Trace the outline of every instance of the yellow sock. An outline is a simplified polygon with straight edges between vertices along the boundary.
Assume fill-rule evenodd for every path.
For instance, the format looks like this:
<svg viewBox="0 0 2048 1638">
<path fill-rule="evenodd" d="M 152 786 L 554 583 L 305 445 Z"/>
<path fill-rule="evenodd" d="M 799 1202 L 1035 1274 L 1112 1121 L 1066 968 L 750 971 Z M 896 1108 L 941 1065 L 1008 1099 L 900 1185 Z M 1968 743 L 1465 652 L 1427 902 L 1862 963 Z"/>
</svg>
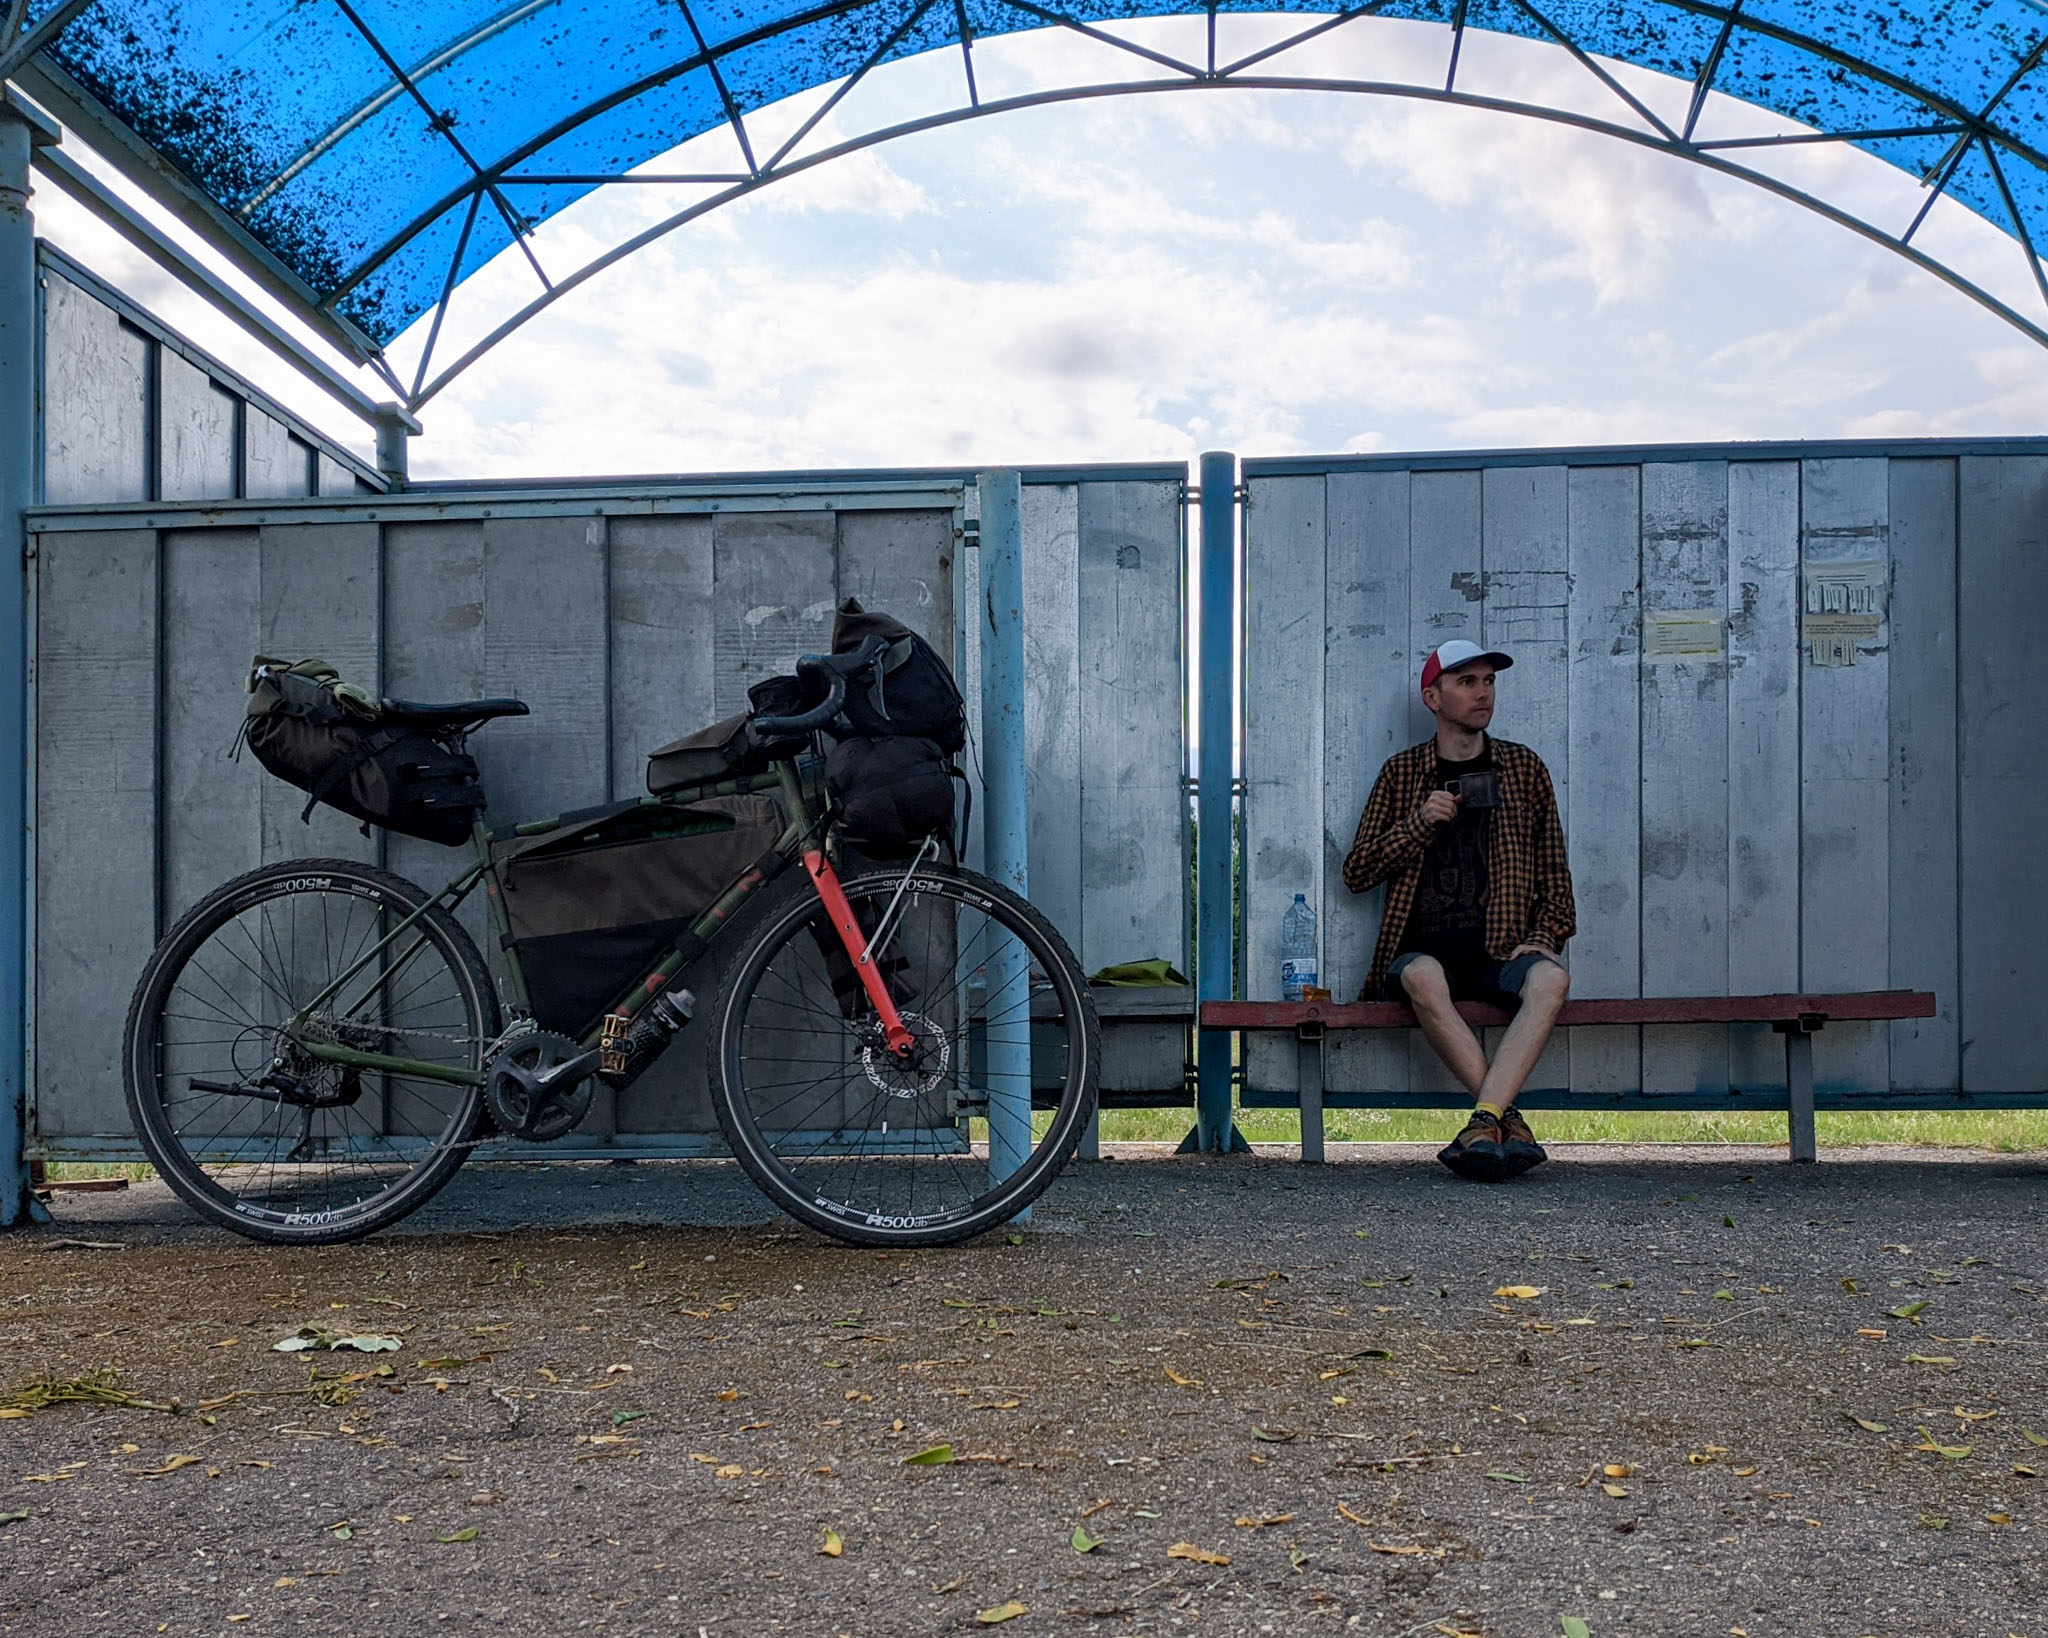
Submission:
<svg viewBox="0 0 2048 1638">
<path fill-rule="evenodd" d="M 1508 1106 L 1504 1104 L 1498 1104 L 1485 1101 L 1478 1101 L 1475 1107 L 1475 1112 L 1481 1112 L 1489 1114 L 1498 1120 L 1504 1116 Z"/>
</svg>

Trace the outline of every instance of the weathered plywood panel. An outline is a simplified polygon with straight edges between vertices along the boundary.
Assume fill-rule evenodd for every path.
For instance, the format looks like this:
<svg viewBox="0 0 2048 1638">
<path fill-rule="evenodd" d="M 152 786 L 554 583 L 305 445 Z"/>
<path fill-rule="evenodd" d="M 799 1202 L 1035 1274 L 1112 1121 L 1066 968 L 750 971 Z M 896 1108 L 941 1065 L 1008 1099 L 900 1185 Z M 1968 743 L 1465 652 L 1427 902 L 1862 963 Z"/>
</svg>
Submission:
<svg viewBox="0 0 2048 1638">
<path fill-rule="evenodd" d="M 1083 939 L 1078 951 L 1085 972 L 1123 961 L 1160 956 L 1180 966 L 1187 960 L 1186 815 L 1182 790 L 1181 503 L 1177 484 L 1125 482 L 1081 485 L 1078 509 L 1078 573 L 1081 826 Z M 1162 1085 L 1178 1085 L 1177 1064 Z"/>
<path fill-rule="evenodd" d="M 1729 775 L 1728 982 L 1733 993 L 1771 993 L 1797 989 L 1799 970 L 1799 811 L 1791 795 L 1799 784 L 1799 468 L 1795 462 L 1733 463 L 1729 469 L 1728 667 L 1729 671 L 1728 770 Z M 1730 1084 L 1742 1089 L 1782 1089 L 1785 1075 L 1782 1041 L 1764 1025 L 1742 1025 L 1729 1028 Z"/>
<path fill-rule="evenodd" d="M 789 673 L 800 654 L 829 652 L 837 589 L 837 528 L 830 513 L 720 513 L 713 521 L 713 598 L 717 696 L 713 711 L 721 717 L 747 708 L 747 688 L 764 677 Z"/>
<path fill-rule="evenodd" d="M 1895 460 L 1890 463 L 1889 521 L 1893 571 L 1890 628 L 1888 876 L 1890 893 L 1888 983 L 1893 987 L 1930 990 L 1936 997 L 1936 1017 L 1890 1024 L 1890 1083 L 1895 1090 L 1953 1091 L 1960 1083 L 1958 1012 L 1956 465 L 1953 460 Z"/>
<path fill-rule="evenodd" d="M 1357 996 L 1367 978 L 1385 904 L 1384 888 L 1356 897 L 1343 887 L 1342 866 L 1373 783 L 1386 760 L 1409 743 L 1409 711 L 1421 665 L 1409 644 L 1410 475 L 1398 472 L 1330 475 L 1326 481 L 1325 643 L 1322 942 L 1323 982 L 1340 1000 Z M 1402 1037 L 1366 1032 L 1327 1037 L 1325 1075 L 1327 1091 L 1408 1090 L 1408 1046 Z"/>
<path fill-rule="evenodd" d="M 1459 636 L 1476 641 L 1483 639 L 1483 473 L 1474 471 L 1414 474 L 1411 483 L 1410 653 L 1416 658 L 1418 682 L 1422 658 L 1441 643 Z M 1460 1091 L 1457 1081 L 1416 1031 L 1409 1038 L 1411 1086 L 1419 1090 Z M 1419 687 L 1409 695 L 1410 744 L 1434 736 L 1435 720 L 1422 702 Z"/>
<path fill-rule="evenodd" d="M 51 504 L 150 499 L 150 385 L 152 344 L 100 301 L 51 270 L 44 273 L 43 450 L 43 499 Z"/>
<path fill-rule="evenodd" d="M 1800 694 L 1802 750 L 1800 859 L 1803 981 L 1809 988 L 1850 990 L 1882 987 L 1887 977 L 1889 942 L 1888 880 L 1889 633 L 1858 644 L 1854 665 L 1803 668 Z M 1805 566 L 1847 562 L 1874 563 L 1887 579 L 1890 559 L 1888 461 L 1872 458 L 1802 462 L 1802 548 Z M 1814 1043 L 1816 1087 L 1880 1091 L 1889 1085 L 1889 1026 L 1855 1023 L 1826 1030 Z"/>
<path fill-rule="evenodd" d="M 160 498 L 167 500 L 228 499 L 236 495 L 236 399 L 217 385 L 209 375 L 169 349 L 161 349 L 158 359 Z"/>
<path fill-rule="evenodd" d="M 1654 646 L 1670 624 L 1659 616 L 1696 615 L 1719 620 L 1726 608 L 1728 577 L 1728 480 L 1725 462 L 1646 464 L 1642 469 L 1642 950 L 1641 990 L 1648 995 L 1722 994 L 1728 983 L 1727 670 L 1725 650 L 1694 658 L 1653 658 Z M 1645 1092 L 1724 1092 L 1728 1073 L 1726 1031 L 1721 1027 L 1653 1028 L 1643 1038 Z"/>
<path fill-rule="evenodd" d="M 647 754 L 716 720 L 712 609 L 712 519 L 698 516 L 658 516 L 645 518 L 612 518 L 608 523 L 611 648 L 611 796 L 616 799 L 644 794 Z"/>
<path fill-rule="evenodd" d="M 2048 812 L 2048 773 L 2027 746 L 2042 613 L 2048 606 L 2048 459 L 2037 457 L 1965 457 L 1960 463 L 1958 677 L 1961 725 L 1960 752 L 1961 1061 L 1963 1089 L 1983 1092 L 2048 1090 L 2040 1021 L 2042 928 L 2048 927 L 2048 853 L 2041 848 L 2042 815 Z"/>
<path fill-rule="evenodd" d="M 1325 545 L 1324 478 L 1315 476 L 1275 478 L 1259 484 L 1246 514 L 1246 675 L 1244 680 L 1246 801 L 1245 992 L 1248 999 L 1279 999 L 1281 991 L 1280 950 L 1283 916 L 1298 892 L 1312 905 L 1322 904 L 1324 719 Z M 1296 1085 L 1293 1044 L 1250 1037 L 1246 1061 L 1250 1084 L 1291 1091 Z"/>
<path fill-rule="evenodd" d="M 291 437 L 286 426 L 253 404 L 244 406 L 244 420 L 242 493 L 246 499 L 282 498 L 307 493 L 306 448 Z"/>
<path fill-rule="evenodd" d="M 149 530 L 43 536 L 36 566 L 36 898 L 35 1127 L 41 1135 L 121 1135 L 129 1131 L 120 1064 L 121 1020 L 129 989 L 158 938 L 156 827 L 158 569 L 156 539 Z"/>
<path fill-rule="evenodd" d="M 1021 499 L 1026 765 L 1030 895 L 1077 952 L 1084 942 L 1083 908 L 1081 643 L 1078 485 L 1025 486 Z M 973 621 L 978 633 L 987 623 L 984 617 Z"/>
<path fill-rule="evenodd" d="M 1579 927 L 1568 954 L 1575 995 L 1582 997 L 1631 997 L 1640 994 L 1640 750 L 1639 601 L 1640 469 L 1631 465 L 1572 470 L 1567 481 L 1568 564 L 1572 594 L 1568 613 L 1567 756 L 1574 806 L 1568 841 Z M 1633 1027 L 1570 1030 L 1572 1086 L 1587 1091 L 1635 1091 L 1642 1083 L 1641 1031 Z"/>
</svg>

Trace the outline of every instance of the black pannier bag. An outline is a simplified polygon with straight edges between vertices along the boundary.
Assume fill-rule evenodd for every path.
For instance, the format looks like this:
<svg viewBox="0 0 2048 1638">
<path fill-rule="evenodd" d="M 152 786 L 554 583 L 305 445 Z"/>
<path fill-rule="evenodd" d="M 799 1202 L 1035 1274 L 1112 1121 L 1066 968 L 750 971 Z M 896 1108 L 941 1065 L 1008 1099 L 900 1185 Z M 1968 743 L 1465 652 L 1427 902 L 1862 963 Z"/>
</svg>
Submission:
<svg viewBox="0 0 2048 1638">
<path fill-rule="evenodd" d="M 865 854 L 880 860 L 909 856 L 935 831 L 950 837 L 955 814 L 952 770 L 941 745 L 925 737 L 898 736 L 844 738 L 833 747 L 826 760 L 826 787 L 838 806 L 837 834 Z"/>
<path fill-rule="evenodd" d="M 697 786 L 766 771 L 777 758 L 795 755 L 805 748 L 807 739 L 762 740 L 751 727 L 753 715 L 797 715 L 816 703 L 805 684 L 794 676 L 776 676 L 758 682 L 749 689 L 750 708 L 662 747 L 648 755 L 647 784 L 650 794 L 660 796 Z"/>
<path fill-rule="evenodd" d="M 253 661 L 243 736 L 259 763 L 270 773 L 309 794 L 302 821 L 322 802 L 369 824 L 445 845 L 458 846 L 470 838 L 476 816 L 487 806 L 474 759 L 460 748 L 460 736 L 437 737 L 387 717 L 378 699 L 342 680 L 334 667 L 318 659 L 291 662 L 259 656 Z"/>
<path fill-rule="evenodd" d="M 780 806 L 766 795 L 727 795 L 683 805 L 625 804 L 558 831 L 493 844 L 493 871 L 535 1018 L 542 1027 L 579 1039 L 598 1024 L 606 1010 L 732 882 L 774 849 L 784 827 Z"/>
<path fill-rule="evenodd" d="M 887 613 L 865 610 L 857 600 L 849 598 L 839 608 L 833 629 L 834 653 L 851 652 L 872 634 L 884 637 L 890 645 L 883 655 L 879 687 L 856 681 L 848 690 L 842 715 L 852 737 L 912 736 L 934 742 L 944 754 L 958 754 L 966 743 L 965 704 L 949 667 L 933 646 Z"/>
</svg>

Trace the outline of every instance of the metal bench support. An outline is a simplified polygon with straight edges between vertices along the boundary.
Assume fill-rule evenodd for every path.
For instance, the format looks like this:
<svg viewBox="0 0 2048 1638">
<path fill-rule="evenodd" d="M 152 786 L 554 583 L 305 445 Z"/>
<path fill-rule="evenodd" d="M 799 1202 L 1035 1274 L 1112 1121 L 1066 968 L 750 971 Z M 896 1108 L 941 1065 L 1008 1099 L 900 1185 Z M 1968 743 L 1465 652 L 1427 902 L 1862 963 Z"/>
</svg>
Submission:
<svg viewBox="0 0 2048 1638">
<path fill-rule="evenodd" d="M 1301 1024 L 1297 1032 L 1297 1058 L 1300 1113 L 1300 1161 L 1305 1164 L 1322 1164 L 1325 1158 L 1324 1103 L 1324 1029 L 1320 1023 Z"/>
<path fill-rule="evenodd" d="M 1813 1068 L 1813 1037 L 1825 1024 L 1824 1016 L 1804 1013 L 1798 1020 L 1774 1025 L 1774 1029 L 1784 1036 L 1786 1044 L 1786 1073 L 1788 1102 L 1789 1158 L 1793 1163 L 1812 1163 L 1817 1161 L 1817 1152 Z"/>
</svg>

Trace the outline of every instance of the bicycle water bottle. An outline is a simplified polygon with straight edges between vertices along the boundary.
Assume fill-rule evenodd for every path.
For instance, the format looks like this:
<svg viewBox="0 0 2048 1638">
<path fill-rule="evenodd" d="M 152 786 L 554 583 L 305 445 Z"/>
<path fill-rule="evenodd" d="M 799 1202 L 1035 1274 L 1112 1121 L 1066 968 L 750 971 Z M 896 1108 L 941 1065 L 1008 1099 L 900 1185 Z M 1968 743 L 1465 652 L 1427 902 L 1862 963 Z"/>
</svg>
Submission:
<svg viewBox="0 0 2048 1638">
<path fill-rule="evenodd" d="M 1305 989 L 1319 984 L 1317 922 L 1316 913 L 1306 902 L 1304 894 L 1298 892 L 1284 916 L 1281 946 L 1281 976 L 1283 1001 L 1300 1002 L 1306 999 Z"/>
</svg>

